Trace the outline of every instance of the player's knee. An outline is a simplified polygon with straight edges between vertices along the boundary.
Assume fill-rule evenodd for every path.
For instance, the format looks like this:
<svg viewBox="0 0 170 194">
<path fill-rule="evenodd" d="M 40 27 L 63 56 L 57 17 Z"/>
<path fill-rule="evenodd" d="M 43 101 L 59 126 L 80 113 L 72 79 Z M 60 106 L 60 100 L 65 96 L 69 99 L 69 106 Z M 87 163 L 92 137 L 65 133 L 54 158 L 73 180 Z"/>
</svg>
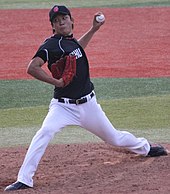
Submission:
<svg viewBox="0 0 170 194">
<path fill-rule="evenodd" d="M 48 126 L 43 126 L 39 131 L 39 133 L 43 136 L 49 136 L 51 139 L 54 135 L 54 134 L 53 130 L 52 129 L 51 131 L 49 126 L 47 127 Z"/>
<path fill-rule="evenodd" d="M 57 126 L 51 125 L 46 125 L 48 126 L 45 125 L 43 126 L 42 126 L 41 130 L 44 135 L 47 135 L 53 137 L 56 133 L 60 131 L 62 129 L 55 127 Z"/>
</svg>

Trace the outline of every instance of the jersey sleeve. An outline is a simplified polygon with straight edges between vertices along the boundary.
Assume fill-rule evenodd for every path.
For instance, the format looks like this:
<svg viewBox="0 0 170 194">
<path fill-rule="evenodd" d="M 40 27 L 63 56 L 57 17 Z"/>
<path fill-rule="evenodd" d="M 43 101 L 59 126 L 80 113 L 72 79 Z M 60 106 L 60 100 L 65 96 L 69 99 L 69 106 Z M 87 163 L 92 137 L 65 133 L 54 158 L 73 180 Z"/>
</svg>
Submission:
<svg viewBox="0 0 170 194">
<path fill-rule="evenodd" d="M 34 56 L 33 57 L 33 58 L 38 57 L 40 57 L 44 62 L 45 64 L 48 60 L 48 51 L 46 50 L 38 50 Z"/>
</svg>

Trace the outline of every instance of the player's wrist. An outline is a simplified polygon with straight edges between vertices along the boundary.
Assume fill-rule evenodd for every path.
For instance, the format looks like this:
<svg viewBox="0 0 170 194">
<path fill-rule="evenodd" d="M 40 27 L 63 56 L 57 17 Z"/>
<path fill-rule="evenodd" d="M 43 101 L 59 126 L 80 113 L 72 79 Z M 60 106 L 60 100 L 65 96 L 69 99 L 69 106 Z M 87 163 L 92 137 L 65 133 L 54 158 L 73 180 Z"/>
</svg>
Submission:
<svg viewBox="0 0 170 194">
<path fill-rule="evenodd" d="M 64 87 L 64 83 L 63 78 L 57 79 L 53 78 L 54 82 L 53 80 L 53 85 L 55 85 L 57 87 Z"/>
</svg>

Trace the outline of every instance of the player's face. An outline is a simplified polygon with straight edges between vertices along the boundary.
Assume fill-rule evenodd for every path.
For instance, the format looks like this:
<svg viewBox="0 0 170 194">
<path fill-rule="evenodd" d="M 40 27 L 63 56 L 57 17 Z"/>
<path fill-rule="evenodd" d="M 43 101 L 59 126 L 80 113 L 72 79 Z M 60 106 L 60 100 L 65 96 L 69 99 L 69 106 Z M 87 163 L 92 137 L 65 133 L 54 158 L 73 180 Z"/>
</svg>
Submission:
<svg viewBox="0 0 170 194">
<path fill-rule="evenodd" d="M 56 16 L 53 21 L 53 27 L 55 31 L 55 34 L 65 35 L 69 35 L 73 33 L 72 32 L 73 21 L 70 17 L 69 15 L 60 15 L 60 14 Z"/>
</svg>

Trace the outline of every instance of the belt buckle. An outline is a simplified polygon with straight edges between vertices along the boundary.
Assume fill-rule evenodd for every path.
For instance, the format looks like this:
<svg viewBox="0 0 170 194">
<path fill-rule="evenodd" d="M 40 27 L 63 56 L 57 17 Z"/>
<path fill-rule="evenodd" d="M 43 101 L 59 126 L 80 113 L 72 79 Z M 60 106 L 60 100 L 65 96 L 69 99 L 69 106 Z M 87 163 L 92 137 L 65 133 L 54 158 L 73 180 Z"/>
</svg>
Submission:
<svg viewBox="0 0 170 194">
<path fill-rule="evenodd" d="M 79 99 L 78 99 L 75 101 L 77 106 L 79 103 Z"/>
</svg>

